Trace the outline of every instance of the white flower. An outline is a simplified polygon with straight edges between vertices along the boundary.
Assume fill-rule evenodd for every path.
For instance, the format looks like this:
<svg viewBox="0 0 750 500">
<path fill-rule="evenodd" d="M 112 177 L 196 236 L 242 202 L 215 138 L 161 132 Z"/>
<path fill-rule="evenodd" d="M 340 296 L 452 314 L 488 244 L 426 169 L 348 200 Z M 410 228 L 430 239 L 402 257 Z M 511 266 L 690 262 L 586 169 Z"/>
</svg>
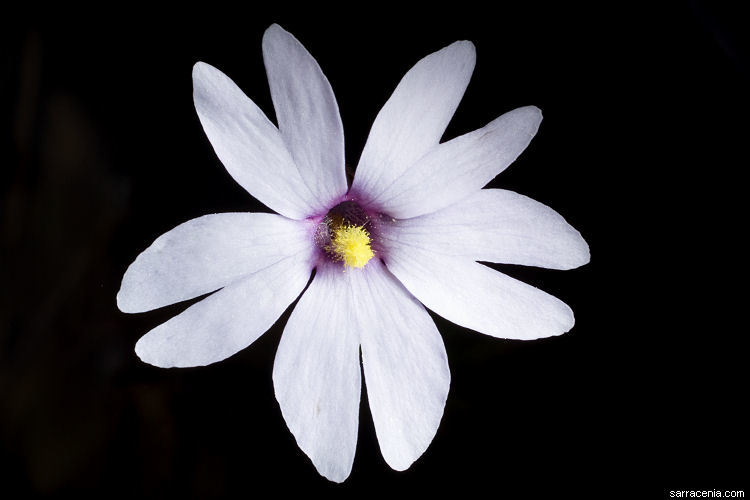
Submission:
<svg viewBox="0 0 750 500">
<path fill-rule="evenodd" d="M 438 143 L 464 92 L 474 68 L 475 50 L 471 42 L 459 41 L 422 59 L 405 75 L 373 124 L 350 188 L 345 175 L 343 129 L 335 97 L 317 62 L 291 34 L 274 24 L 264 34 L 262 50 L 279 128 L 224 74 L 205 63 L 196 63 L 193 72 L 195 106 L 206 134 L 227 170 L 249 193 L 280 214 L 234 213 L 207 215 L 187 222 L 162 235 L 127 268 L 117 299 L 120 310 L 134 314 L 217 291 L 141 337 L 135 349 L 142 361 L 165 368 L 207 365 L 229 357 L 258 339 L 305 288 L 314 269 L 316 274 L 290 316 L 277 350 L 273 372 L 274 391 L 287 425 L 321 475 L 341 483 L 351 471 L 356 445 L 361 384 L 360 350 L 372 416 L 382 454 L 392 469 L 405 470 L 424 452 L 436 433 L 449 390 L 450 374 L 443 341 L 424 306 L 456 324 L 499 338 L 530 339 L 562 334 L 574 326 L 573 312 L 562 301 L 476 262 L 481 261 L 569 269 L 588 263 L 590 250 L 580 234 L 552 209 L 514 192 L 482 188 L 521 154 L 538 129 L 542 113 L 535 107 L 519 108 L 503 115 L 482 128 L 443 143 Z"/>
</svg>

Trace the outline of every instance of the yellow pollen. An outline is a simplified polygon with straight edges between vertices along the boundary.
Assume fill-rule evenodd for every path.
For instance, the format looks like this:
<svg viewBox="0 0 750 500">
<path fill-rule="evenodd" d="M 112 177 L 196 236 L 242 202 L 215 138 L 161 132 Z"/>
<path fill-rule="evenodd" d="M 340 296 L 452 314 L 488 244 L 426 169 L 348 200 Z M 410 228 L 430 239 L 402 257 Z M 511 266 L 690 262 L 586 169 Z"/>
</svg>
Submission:
<svg viewBox="0 0 750 500">
<path fill-rule="evenodd" d="M 363 268 L 375 254 L 369 245 L 371 241 L 368 232 L 361 226 L 352 226 L 342 225 L 333 231 L 332 240 L 332 244 L 329 248 L 339 259 L 344 261 L 345 266 L 356 268 Z"/>
</svg>

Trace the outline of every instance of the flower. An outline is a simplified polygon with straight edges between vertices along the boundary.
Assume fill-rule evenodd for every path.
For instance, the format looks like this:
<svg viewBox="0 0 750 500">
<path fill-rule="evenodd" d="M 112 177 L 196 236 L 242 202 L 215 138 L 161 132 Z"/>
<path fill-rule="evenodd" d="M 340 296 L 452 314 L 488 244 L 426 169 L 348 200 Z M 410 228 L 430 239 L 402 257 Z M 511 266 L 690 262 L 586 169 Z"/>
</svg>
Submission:
<svg viewBox="0 0 750 500">
<path fill-rule="evenodd" d="M 249 193 L 278 213 L 228 213 L 208 215 L 185 222 L 156 239 L 127 269 L 117 299 L 120 310 L 133 314 L 215 292 L 144 335 L 135 346 L 141 360 L 159 367 L 201 366 L 223 360 L 254 342 L 301 295 L 285 327 L 274 361 L 273 385 L 284 418 L 298 444 L 325 478 L 341 483 L 350 473 L 355 453 L 363 369 L 376 433 L 384 459 L 395 470 L 407 469 L 428 447 L 440 423 L 451 380 L 443 341 L 425 307 L 458 325 L 499 338 L 530 339 L 562 334 L 574 325 L 573 311 L 559 299 L 476 262 L 483 261 L 570 270 L 589 261 L 589 248 L 580 234 L 552 209 L 512 191 L 482 188 L 526 148 L 541 122 L 541 111 L 532 105 L 508 112 L 478 130 L 440 144 L 441 137 L 464 92 L 474 68 L 475 50 L 472 42 L 458 41 L 424 58 L 406 74 L 375 120 L 350 187 L 345 176 L 343 129 L 334 93 L 316 61 L 290 33 L 273 24 L 263 36 L 263 56 L 279 128 L 225 75 L 206 63 L 196 63 L 193 73 L 195 107 L 208 138 L 228 172 Z"/>
</svg>

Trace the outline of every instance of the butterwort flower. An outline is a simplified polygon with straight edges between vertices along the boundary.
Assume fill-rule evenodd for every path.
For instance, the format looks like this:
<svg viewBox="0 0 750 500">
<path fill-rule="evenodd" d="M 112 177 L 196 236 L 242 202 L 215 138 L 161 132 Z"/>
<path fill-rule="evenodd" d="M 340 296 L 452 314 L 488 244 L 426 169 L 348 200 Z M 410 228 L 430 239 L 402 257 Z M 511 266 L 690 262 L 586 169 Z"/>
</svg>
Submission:
<svg viewBox="0 0 750 500">
<path fill-rule="evenodd" d="M 483 265 L 479 261 L 571 270 L 589 261 L 589 248 L 580 234 L 552 209 L 512 191 L 482 188 L 517 158 L 535 134 L 543 116 L 533 105 L 509 111 L 480 129 L 441 143 L 442 136 L 466 88 L 475 64 L 475 47 L 461 40 L 423 58 L 405 75 L 374 121 L 350 187 L 345 174 L 343 129 L 335 96 L 317 62 L 291 34 L 274 24 L 263 34 L 263 55 L 278 127 L 222 72 L 200 61 L 193 69 L 194 101 L 202 126 L 222 164 L 245 190 L 277 213 L 227 213 L 208 215 L 185 222 L 156 239 L 127 269 L 117 299 L 120 310 L 131 313 L 143 312 L 214 292 L 140 338 L 134 350 L 143 361 L 159 367 L 193 367 L 219 362 L 253 343 L 299 297 L 281 336 L 273 367 L 273 387 L 284 418 L 296 441 L 324 477 L 340 483 L 351 473 L 357 437 L 363 371 L 379 446 L 386 462 L 397 471 L 407 469 L 428 447 L 440 423 L 449 389 L 450 373 L 443 341 L 425 307 L 459 325 L 494 337 L 526 340 L 562 334 L 574 325 L 573 311 L 557 298 Z"/>
</svg>

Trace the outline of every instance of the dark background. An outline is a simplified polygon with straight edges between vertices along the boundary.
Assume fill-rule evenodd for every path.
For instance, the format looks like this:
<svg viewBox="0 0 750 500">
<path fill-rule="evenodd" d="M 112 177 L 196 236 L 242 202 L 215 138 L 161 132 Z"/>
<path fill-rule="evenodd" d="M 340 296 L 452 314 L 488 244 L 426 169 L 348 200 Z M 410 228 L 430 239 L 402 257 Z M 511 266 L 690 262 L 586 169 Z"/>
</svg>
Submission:
<svg viewBox="0 0 750 500">
<path fill-rule="evenodd" d="M 502 498 L 547 496 L 664 498 L 671 489 L 744 489 L 747 484 L 747 367 L 744 260 L 741 175 L 747 166 L 748 67 L 746 25 L 736 11 L 702 2 L 678 2 L 667 7 L 570 5 L 484 6 L 470 2 L 412 10 L 403 2 L 355 7 L 246 7 L 246 12 L 209 4 L 200 9 L 58 10 L 7 16 L 2 33 L 1 79 L 2 133 L 0 232 L 0 478 L 6 497 L 89 492 L 111 496 L 249 496 L 285 493 L 357 495 L 370 492 L 431 494 L 453 490 Z M 406 472 L 391 471 L 380 455 L 365 393 L 361 405 L 360 434 L 352 475 L 340 486 L 321 478 L 287 430 L 274 397 L 271 376 L 274 353 L 291 307 L 272 329 L 250 347 L 223 362 L 204 368 L 163 370 L 141 363 L 132 350 L 139 336 L 185 308 L 184 304 L 135 316 L 118 312 L 114 299 L 126 267 L 156 237 L 180 223 L 209 212 L 267 211 L 230 178 L 215 156 L 193 109 L 191 71 L 195 61 L 206 61 L 228 74 L 269 116 L 274 116 L 261 57 L 261 34 L 274 21 L 293 33 L 319 61 L 337 96 L 344 124 L 348 166 L 354 168 L 374 117 L 403 74 L 421 57 L 461 38 L 475 42 L 478 66 L 445 138 L 468 132 L 515 107 L 534 103 L 545 112 L 540 132 L 515 164 L 490 184 L 529 195 L 557 210 L 584 235 L 592 250 L 591 264 L 566 272 L 509 266 L 494 266 L 557 296 L 574 308 L 577 326 L 562 337 L 529 342 L 499 340 L 462 329 L 433 315 L 445 341 L 452 372 L 452 385 L 441 426 L 426 453 Z"/>
</svg>

